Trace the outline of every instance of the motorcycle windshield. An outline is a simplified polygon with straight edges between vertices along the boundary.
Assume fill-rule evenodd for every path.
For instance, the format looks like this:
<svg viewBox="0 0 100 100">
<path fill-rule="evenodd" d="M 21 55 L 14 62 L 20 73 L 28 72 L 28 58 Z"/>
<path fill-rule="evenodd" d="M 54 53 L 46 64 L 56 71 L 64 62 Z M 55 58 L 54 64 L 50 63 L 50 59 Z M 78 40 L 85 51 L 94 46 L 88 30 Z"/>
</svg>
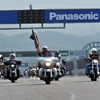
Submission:
<svg viewBox="0 0 100 100">
<path fill-rule="evenodd" d="M 39 59 L 38 57 L 38 62 L 43 64 L 47 62 L 56 63 L 57 63 L 58 59 L 55 57 L 40 57 Z"/>
</svg>

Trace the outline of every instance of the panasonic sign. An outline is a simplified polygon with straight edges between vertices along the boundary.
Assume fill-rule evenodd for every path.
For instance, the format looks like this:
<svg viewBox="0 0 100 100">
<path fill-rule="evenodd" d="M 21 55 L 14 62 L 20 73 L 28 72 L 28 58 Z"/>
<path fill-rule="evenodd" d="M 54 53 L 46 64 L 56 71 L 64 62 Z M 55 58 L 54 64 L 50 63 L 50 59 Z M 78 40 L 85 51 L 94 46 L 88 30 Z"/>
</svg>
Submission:
<svg viewBox="0 0 100 100">
<path fill-rule="evenodd" d="M 66 22 L 71 23 L 78 22 L 76 23 L 81 22 L 100 22 L 100 9 L 79 9 L 81 10 L 77 9 L 75 10 L 46 10 L 45 13 L 45 23 L 68 23 Z"/>
<path fill-rule="evenodd" d="M 57 20 L 94 20 L 92 19 L 97 20 L 99 19 L 99 16 L 96 12 L 95 14 L 92 12 L 91 12 L 87 14 L 56 14 L 55 12 L 51 12 L 49 16 L 50 16 L 50 20 L 56 19 Z"/>
</svg>

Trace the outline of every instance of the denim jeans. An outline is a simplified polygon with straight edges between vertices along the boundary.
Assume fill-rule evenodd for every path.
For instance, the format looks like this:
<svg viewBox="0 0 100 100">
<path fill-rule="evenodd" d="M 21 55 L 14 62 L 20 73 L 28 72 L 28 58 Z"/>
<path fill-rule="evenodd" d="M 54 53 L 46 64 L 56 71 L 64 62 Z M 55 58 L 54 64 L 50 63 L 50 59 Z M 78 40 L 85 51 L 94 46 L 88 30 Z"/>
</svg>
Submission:
<svg viewBox="0 0 100 100">
<path fill-rule="evenodd" d="M 85 70 L 86 74 L 89 74 L 89 67 L 91 67 L 91 63 L 87 63 L 89 64 L 86 64 L 86 72 Z M 100 64 L 98 66 L 100 71 Z"/>
<path fill-rule="evenodd" d="M 86 68 L 85 73 L 88 74 L 89 72 L 89 68 L 91 64 L 92 63 L 88 63 L 87 65 L 86 63 Z"/>
</svg>

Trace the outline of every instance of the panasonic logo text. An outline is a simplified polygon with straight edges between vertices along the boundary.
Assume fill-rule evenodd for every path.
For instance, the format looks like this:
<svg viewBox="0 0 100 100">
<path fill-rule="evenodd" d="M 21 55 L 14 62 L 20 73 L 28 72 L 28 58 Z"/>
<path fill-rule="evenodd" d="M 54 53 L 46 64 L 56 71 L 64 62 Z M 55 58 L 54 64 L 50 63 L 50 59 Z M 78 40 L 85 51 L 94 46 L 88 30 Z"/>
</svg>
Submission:
<svg viewBox="0 0 100 100">
<path fill-rule="evenodd" d="M 58 14 L 54 12 L 50 12 L 49 14 L 50 18 L 50 20 L 98 20 L 99 18 L 99 14 L 91 12 L 90 13 L 82 14 Z"/>
</svg>

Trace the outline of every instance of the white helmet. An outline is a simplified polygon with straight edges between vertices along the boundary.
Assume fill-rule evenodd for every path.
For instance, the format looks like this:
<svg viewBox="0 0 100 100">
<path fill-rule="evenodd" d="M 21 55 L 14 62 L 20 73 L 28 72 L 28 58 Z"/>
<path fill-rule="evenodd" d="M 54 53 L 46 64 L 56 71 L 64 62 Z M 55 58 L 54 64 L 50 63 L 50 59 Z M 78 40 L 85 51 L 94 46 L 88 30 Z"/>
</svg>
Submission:
<svg viewBox="0 0 100 100">
<path fill-rule="evenodd" d="M 2 58 L 4 56 L 0 54 L 0 58 Z"/>
<path fill-rule="evenodd" d="M 92 53 L 93 51 L 97 52 L 97 49 L 96 48 L 92 48 L 91 51 Z"/>
<path fill-rule="evenodd" d="M 13 54 L 10 54 L 10 59 L 15 59 L 16 58 L 16 54 L 15 53 L 11 53 Z"/>
<path fill-rule="evenodd" d="M 43 49 L 48 49 L 48 47 L 47 46 L 43 46 L 42 50 Z"/>
</svg>

